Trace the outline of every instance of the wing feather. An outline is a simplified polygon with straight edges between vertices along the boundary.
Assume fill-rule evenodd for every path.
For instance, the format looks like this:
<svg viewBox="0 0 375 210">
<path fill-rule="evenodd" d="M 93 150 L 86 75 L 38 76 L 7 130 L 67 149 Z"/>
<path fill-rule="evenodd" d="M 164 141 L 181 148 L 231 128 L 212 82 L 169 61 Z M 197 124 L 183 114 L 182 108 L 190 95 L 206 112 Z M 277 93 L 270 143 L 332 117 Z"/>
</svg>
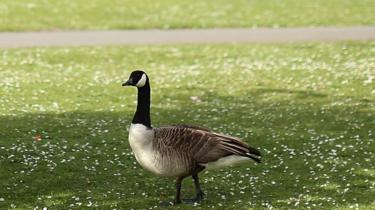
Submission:
<svg viewBox="0 0 375 210">
<path fill-rule="evenodd" d="M 157 149 L 168 150 L 170 154 L 175 154 L 176 157 L 181 155 L 186 158 L 190 158 L 195 162 L 199 164 L 203 164 L 215 161 L 223 157 L 231 155 L 235 155 L 247 157 L 259 162 L 260 162 L 261 154 L 258 150 L 248 145 L 239 138 L 212 132 L 206 128 L 202 127 L 186 125 L 175 125 L 155 129 L 155 137 L 154 141 Z M 174 153 L 183 153 L 178 155 Z M 163 144 L 165 148 L 162 148 Z"/>
</svg>

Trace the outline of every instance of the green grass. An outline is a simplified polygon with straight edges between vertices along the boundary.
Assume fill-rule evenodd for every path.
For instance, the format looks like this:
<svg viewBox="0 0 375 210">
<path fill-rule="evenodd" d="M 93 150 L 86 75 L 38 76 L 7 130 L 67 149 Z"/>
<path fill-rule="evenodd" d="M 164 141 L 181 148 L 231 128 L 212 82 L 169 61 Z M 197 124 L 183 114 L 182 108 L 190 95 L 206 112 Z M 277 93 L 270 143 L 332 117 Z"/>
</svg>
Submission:
<svg viewBox="0 0 375 210">
<path fill-rule="evenodd" d="M 30 209 L 48 207 L 52 209 L 79 209 L 93 207 L 100 209 L 148 209 L 174 198 L 174 180 L 155 176 L 143 170 L 136 162 L 129 148 L 127 137 L 127 131 L 136 104 L 136 90 L 132 88 L 122 88 L 121 84 L 133 69 L 145 69 L 150 75 L 152 86 L 152 117 L 154 126 L 183 123 L 207 126 L 216 131 L 240 137 L 263 152 L 265 161 L 259 165 L 251 164 L 201 173 L 202 187 L 207 195 L 206 200 L 195 209 L 264 209 L 273 207 L 279 209 L 375 209 L 375 148 L 374 144 L 375 126 L 375 42 L 358 43 L 261 45 L 222 45 L 156 46 L 82 48 L 56 48 L 0 50 L 0 208 Z M 190 178 L 185 180 L 182 192 L 184 198 L 192 197 L 194 192 Z M 175 209 L 191 209 L 192 205 L 181 205 Z M 41 142 L 35 139 L 41 134 Z"/>
<path fill-rule="evenodd" d="M 229 27 L 286 27 L 309 26 L 330 26 L 375 25 L 375 0 L 369 0 L 281 0 L 210 0 L 206 1 L 190 0 L 177 1 L 173 0 L 160 0 L 156 1 L 148 0 L 74 0 L 33 0 L 1 0 L 0 5 L 0 31 L 49 30 L 94 29 L 109 29 L 178 28 L 206 28 Z"/>
</svg>

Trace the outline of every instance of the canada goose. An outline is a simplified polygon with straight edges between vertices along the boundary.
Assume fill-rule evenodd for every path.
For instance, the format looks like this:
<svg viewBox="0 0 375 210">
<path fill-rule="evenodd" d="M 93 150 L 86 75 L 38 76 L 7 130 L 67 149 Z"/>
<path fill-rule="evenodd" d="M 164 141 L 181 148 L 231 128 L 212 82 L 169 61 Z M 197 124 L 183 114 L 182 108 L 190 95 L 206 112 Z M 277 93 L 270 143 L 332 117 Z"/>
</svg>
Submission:
<svg viewBox="0 0 375 210">
<path fill-rule="evenodd" d="M 137 107 L 129 131 L 129 143 L 136 159 L 142 167 L 160 176 L 176 177 L 176 192 L 174 202 L 176 204 L 181 203 L 180 195 L 181 183 L 183 179 L 189 176 L 193 178 L 196 190 L 196 196 L 193 202 L 200 202 L 203 198 L 204 194 L 200 187 L 198 173 L 206 168 L 215 167 L 221 167 L 234 164 L 245 161 L 253 160 L 260 163 L 261 154 L 258 150 L 249 146 L 238 138 L 216 133 L 202 127 L 186 125 L 175 125 L 157 128 L 151 127 L 150 110 L 150 86 L 149 79 L 145 72 L 138 70 L 132 72 L 129 78 L 122 86 L 134 86 L 138 88 L 138 98 Z"/>
</svg>

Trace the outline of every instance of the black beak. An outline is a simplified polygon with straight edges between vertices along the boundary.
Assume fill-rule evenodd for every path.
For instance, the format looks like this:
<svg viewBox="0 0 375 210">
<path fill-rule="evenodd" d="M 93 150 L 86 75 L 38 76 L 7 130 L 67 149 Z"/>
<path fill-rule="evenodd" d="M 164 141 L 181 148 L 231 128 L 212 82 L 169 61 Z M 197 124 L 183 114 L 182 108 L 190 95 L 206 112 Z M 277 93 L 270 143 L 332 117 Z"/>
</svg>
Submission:
<svg viewBox="0 0 375 210">
<path fill-rule="evenodd" d="M 122 84 L 122 86 L 129 86 L 133 85 L 133 81 L 134 80 L 130 79 L 129 80 Z"/>
</svg>

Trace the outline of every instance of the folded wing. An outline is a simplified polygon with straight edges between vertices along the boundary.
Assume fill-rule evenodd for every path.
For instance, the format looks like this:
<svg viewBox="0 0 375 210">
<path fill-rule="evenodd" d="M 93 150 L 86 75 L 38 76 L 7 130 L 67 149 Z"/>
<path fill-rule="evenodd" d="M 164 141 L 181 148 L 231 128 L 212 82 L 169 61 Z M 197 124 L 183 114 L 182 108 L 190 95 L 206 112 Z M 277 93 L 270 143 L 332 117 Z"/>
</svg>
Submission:
<svg viewBox="0 0 375 210">
<path fill-rule="evenodd" d="M 186 125 L 175 125 L 155 129 L 154 148 L 161 150 L 169 150 L 168 154 L 173 154 L 194 160 L 197 164 L 204 164 L 216 161 L 221 158 L 233 155 L 249 158 L 259 163 L 261 160 L 261 153 L 256 149 L 248 145 L 238 138 L 212 132 L 206 128 Z"/>
</svg>

